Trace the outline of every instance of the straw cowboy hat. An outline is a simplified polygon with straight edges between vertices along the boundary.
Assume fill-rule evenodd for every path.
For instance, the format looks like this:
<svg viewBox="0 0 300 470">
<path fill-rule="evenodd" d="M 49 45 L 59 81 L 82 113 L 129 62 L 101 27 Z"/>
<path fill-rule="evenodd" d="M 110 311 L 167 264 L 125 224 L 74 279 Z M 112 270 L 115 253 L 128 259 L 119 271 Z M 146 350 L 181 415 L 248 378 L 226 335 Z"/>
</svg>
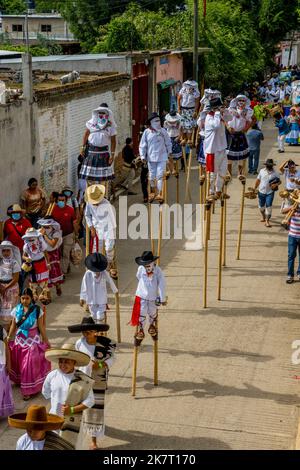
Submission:
<svg viewBox="0 0 300 470">
<path fill-rule="evenodd" d="M 70 333 L 78 333 L 86 331 L 90 331 L 105 332 L 109 330 L 109 325 L 107 324 L 96 324 L 93 318 L 91 317 L 83 317 L 81 324 L 77 324 L 69 326 L 68 329 Z"/>
<path fill-rule="evenodd" d="M 21 208 L 19 204 L 14 204 L 10 206 L 9 206 L 7 210 L 7 211 L 9 214 L 16 213 L 23 213 L 27 212 L 25 210 Z"/>
<path fill-rule="evenodd" d="M 20 266 L 21 266 L 22 263 L 21 256 L 19 248 L 15 246 L 9 241 L 4 240 L 0 245 L 0 257 L 2 257 L 2 250 L 5 249 L 9 249 L 12 251 L 14 259 L 17 261 Z"/>
<path fill-rule="evenodd" d="M 92 253 L 85 258 L 85 265 L 90 271 L 95 272 L 101 272 L 105 271 L 108 265 L 108 263 L 107 258 L 103 255 L 99 253 Z"/>
<path fill-rule="evenodd" d="M 46 359 L 53 362 L 57 362 L 61 358 L 76 361 L 76 366 L 79 367 L 87 366 L 90 361 L 90 357 L 86 354 L 78 351 L 74 349 L 74 345 L 69 343 L 65 343 L 61 348 L 53 348 L 46 350 L 45 355 Z"/>
<path fill-rule="evenodd" d="M 88 186 L 86 190 L 85 197 L 86 202 L 93 204 L 98 204 L 104 199 L 105 195 L 105 185 L 95 184 L 94 185 Z"/>
<path fill-rule="evenodd" d="M 145 266 L 153 262 L 159 258 L 159 256 L 154 256 L 152 252 L 153 251 L 144 251 L 140 257 L 136 257 L 135 260 L 138 265 Z"/>
<path fill-rule="evenodd" d="M 27 229 L 25 233 L 22 237 L 23 240 L 34 238 L 39 238 L 41 235 L 35 228 L 31 227 Z"/>
<path fill-rule="evenodd" d="M 36 405 L 32 405 L 28 408 L 27 413 L 17 413 L 12 415 L 8 417 L 8 424 L 15 428 L 22 429 L 26 429 L 30 428 L 36 430 L 47 431 L 60 429 L 64 422 L 64 418 L 53 414 L 47 414 L 45 406 Z"/>
</svg>

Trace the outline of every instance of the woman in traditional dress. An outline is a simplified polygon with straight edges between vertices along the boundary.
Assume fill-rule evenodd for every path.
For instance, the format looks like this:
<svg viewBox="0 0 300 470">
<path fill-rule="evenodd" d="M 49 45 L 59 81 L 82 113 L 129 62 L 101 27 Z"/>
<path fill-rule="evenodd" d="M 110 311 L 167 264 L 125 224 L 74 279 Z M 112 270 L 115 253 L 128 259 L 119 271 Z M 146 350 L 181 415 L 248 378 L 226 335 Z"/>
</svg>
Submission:
<svg viewBox="0 0 300 470">
<path fill-rule="evenodd" d="M 75 349 L 90 356 L 90 361 L 89 365 L 81 368 L 84 373 L 92 377 L 95 381 L 93 388 L 95 403 L 94 407 L 83 412 L 82 426 L 84 434 L 90 435 L 91 440 L 90 450 L 97 450 L 97 438 L 103 437 L 105 432 L 104 417 L 104 404 L 105 392 L 107 385 L 108 372 L 114 361 L 114 353 L 116 345 L 112 340 L 106 337 L 100 335 L 109 330 L 109 325 L 105 324 L 96 324 L 92 317 L 84 317 L 81 323 L 68 327 L 69 333 L 82 333 L 82 337 L 76 341 Z"/>
<path fill-rule="evenodd" d="M 46 209 L 46 195 L 44 191 L 38 186 L 38 182 L 35 178 L 31 178 L 28 182 L 28 189 L 24 190 L 21 196 L 21 203 L 24 210 L 33 227 L 37 228 L 37 220 L 42 217 Z"/>
<path fill-rule="evenodd" d="M 83 146 L 80 153 L 85 156 L 80 172 L 80 178 L 93 183 L 99 183 L 103 181 L 111 181 L 114 177 L 113 163 L 115 155 L 116 145 L 116 124 L 111 110 L 103 104 L 92 112 L 92 117 L 86 124 L 86 130 L 83 139 Z"/>
<path fill-rule="evenodd" d="M 172 111 L 166 115 L 164 125 L 167 131 L 172 143 L 172 151 L 169 157 L 169 166 L 171 171 L 173 175 L 178 176 L 178 173 L 174 167 L 174 161 L 180 160 L 182 156 L 182 148 L 179 142 L 180 141 L 181 131 L 182 130 L 181 117 L 176 111 Z"/>
<path fill-rule="evenodd" d="M 3 241 L 0 246 L 0 324 L 8 330 L 12 319 L 11 313 L 15 306 L 17 305 L 19 297 L 19 287 L 18 283 L 19 279 L 19 274 L 21 270 L 21 257 L 19 249 L 10 242 L 8 241 Z"/>
<path fill-rule="evenodd" d="M 0 418 L 8 416 L 14 412 L 14 405 L 11 385 L 8 373 L 10 369 L 10 354 L 7 341 L 7 334 L 5 329 L 0 325 Z"/>
<path fill-rule="evenodd" d="M 49 258 L 49 262 L 50 268 L 49 275 L 48 288 L 55 287 L 57 295 L 60 296 L 62 295 L 61 285 L 64 281 L 63 273 L 61 268 L 60 259 L 61 257 L 59 249 L 62 243 L 62 232 L 60 229 L 60 224 L 54 220 L 51 216 L 45 216 L 45 218 L 39 220 L 38 223 L 42 228 L 38 230 L 43 237 L 47 245 L 47 251 Z"/>
<path fill-rule="evenodd" d="M 196 121 L 200 107 L 200 93 L 198 87 L 198 83 L 191 78 L 183 83 L 182 87 L 178 94 L 178 112 L 181 116 L 182 120 L 182 137 L 181 144 L 184 145 L 187 143 L 191 146 L 193 144 L 192 139 L 192 135 L 193 129 L 197 127 L 197 123 Z"/>
<path fill-rule="evenodd" d="M 252 125 L 252 121 L 253 111 L 250 107 L 250 100 L 244 95 L 239 95 L 230 102 L 229 111 L 233 118 L 227 122 L 227 128 L 229 132 L 228 137 L 228 149 L 227 153 L 228 163 L 228 170 L 231 176 L 232 174 L 232 161 L 238 161 L 239 179 L 241 180 L 245 180 L 244 172 L 245 168 L 245 163 L 249 155 L 249 149 L 247 139 L 245 134 Z"/>
<path fill-rule="evenodd" d="M 21 301 L 15 308 L 12 313 L 13 318 L 8 337 L 11 354 L 11 368 L 10 377 L 13 382 L 20 385 L 24 401 L 27 400 L 33 395 L 39 393 L 42 389 L 43 383 L 47 375 L 51 368 L 51 364 L 45 358 L 45 353 L 46 349 L 51 347 L 48 340 L 44 323 L 43 310 L 34 302 L 32 290 L 26 287 L 21 296 Z M 12 341 L 9 340 L 14 334 L 16 338 Z"/>
<path fill-rule="evenodd" d="M 26 262 L 22 265 L 22 269 L 26 269 L 27 264 L 27 269 L 30 273 L 29 280 L 29 285 L 32 290 L 35 302 L 39 299 L 42 303 L 46 304 L 50 303 L 51 299 L 50 291 L 48 287 L 49 273 L 49 257 L 47 251 L 47 245 L 42 235 L 38 231 L 33 228 L 29 228 L 23 237 L 25 242 L 23 250 L 23 258 Z"/>
<path fill-rule="evenodd" d="M 286 138 L 286 142 L 290 145 L 298 145 L 299 135 L 299 124 L 300 120 L 299 117 L 296 112 L 296 108 L 292 107 L 290 111 L 290 114 L 287 120 L 290 126 L 290 132 L 287 134 Z"/>
</svg>

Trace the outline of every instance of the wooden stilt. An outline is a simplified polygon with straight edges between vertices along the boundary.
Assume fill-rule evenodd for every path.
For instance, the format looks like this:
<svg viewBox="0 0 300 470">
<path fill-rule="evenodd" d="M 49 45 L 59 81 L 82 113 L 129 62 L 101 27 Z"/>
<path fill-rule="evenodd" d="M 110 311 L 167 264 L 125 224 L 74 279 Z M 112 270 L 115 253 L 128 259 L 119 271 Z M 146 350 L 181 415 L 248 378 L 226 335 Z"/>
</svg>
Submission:
<svg viewBox="0 0 300 470">
<path fill-rule="evenodd" d="M 160 205 L 159 218 L 159 234 L 157 252 L 157 256 L 159 257 L 157 260 L 157 265 L 161 264 L 160 263 L 161 248 L 162 238 L 162 233 L 163 215 L 163 205 Z"/>
<path fill-rule="evenodd" d="M 179 198 L 180 194 L 179 189 L 180 189 L 179 184 L 179 162 L 177 159 L 175 162 L 175 170 L 177 175 L 176 178 L 176 203 L 179 204 Z"/>
<path fill-rule="evenodd" d="M 153 343 L 154 361 L 154 385 L 157 386 L 158 386 L 158 310 L 157 313 L 156 322 L 157 334 L 155 338 L 153 338 Z"/>
<path fill-rule="evenodd" d="M 243 221 L 244 210 L 245 194 L 245 189 L 246 181 L 242 181 L 242 189 L 241 204 L 240 217 L 239 232 L 238 237 L 237 252 L 236 259 L 239 260 L 240 258 L 241 239 L 242 235 Z"/>
<path fill-rule="evenodd" d="M 137 365 L 139 346 L 136 341 L 135 339 L 134 351 L 133 362 L 132 387 L 132 390 L 131 395 L 134 396 L 136 395 L 136 383 L 137 369 Z M 138 326 L 136 329 L 136 334 L 138 330 Z"/>
<path fill-rule="evenodd" d="M 223 249 L 222 251 L 223 255 L 222 262 L 222 266 L 225 267 L 226 265 L 226 254 L 227 242 L 226 238 L 227 236 L 226 232 L 227 220 L 227 200 L 225 196 L 224 201 L 223 221 Z M 223 192 L 224 190 L 224 194 L 226 197 L 227 191 L 228 181 L 226 181 L 225 180 Z"/>
<path fill-rule="evenodd" d="M 120 303 L 119 286 L 118 279 L 114 280 L 114 281 L 118 290 L 119 291 L 115 294 L 115 298 L 116 318 L 117 339 L 118 343 L 121 343 L 121 331 L 120 312 Z M 117 259 L 116 247 L 115 245 L 114 252 L 114 261 L 113 265 L 117 272 L 118 272 Z"/>
<path fill-rule="evenodd" d="M 224 199 L 221 195 L 221 200 L 220 225 L 220 230 L 219 251 L 219 255 L 218 276 L 218 294 L 217 299 L 221 301 L 221 297 L 222 277 L 222 269 L 223 249 L 223 245 L 224 227 L 223 229 L 224 223 Z"/>
<path fill-rule="evenodd" d="M 85 240 L 86 244 L 86 256 L 88 256 L 90 251 L 90 229 L 87 224 L 86 222 L 86 242 Z"/>
<path fill-rule="evenodd" d="M 203 308 L 207 308 L 207 285 L 208 263 L 208 252 L 209 230 L 209 223 L 210 217 L 211 203 L 207 201 L 205 205 L 205 209 L 207 212 L 205 228 L 205 236 L 204 257 L 204 266 L 203 287 Z"/>
<path fill-rule="evenodd" d="M 155 253 L 154 240 L 153 234 L 152 215 L 152 204 L 151 204 L 148 199 L 148 216 L 150 231 L 151 249 L 152 253 Z M 150 181 L 148 177 L 148 195 L 150 195 Z"/>
<path fill-rule="evenodd" d="M 187 172 L 186 176 L 186 180 L 185 199 L 185 203 L 187 203 L 189 196 L 189 201 L 191 201 L 190 184 L 190 180 L 191 164 L 195 148 L 191 148 L 190 154 L 189 157 Z"/>
</svg>

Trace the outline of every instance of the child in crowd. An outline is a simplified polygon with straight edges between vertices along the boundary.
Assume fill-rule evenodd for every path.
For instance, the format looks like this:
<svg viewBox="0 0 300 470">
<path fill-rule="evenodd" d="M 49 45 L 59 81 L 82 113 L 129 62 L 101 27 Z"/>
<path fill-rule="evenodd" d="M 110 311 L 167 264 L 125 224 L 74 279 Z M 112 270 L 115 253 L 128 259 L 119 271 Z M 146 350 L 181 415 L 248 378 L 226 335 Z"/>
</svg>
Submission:
<svg viewBox="0 0 300 470">
<path fill-rule="evenodd" d="M 248 172 L 251 174 L 258 175 L 258 170 L 260 154 L 260 149 L 261 141 L 264 140 L 264 136 L 256 122 L 247 133 L 246 136 L 248 143 L 249 147 Z"/>
<path fill-rule="evenodd" d="M 287 122 L 282 113 L 282 112 L 278 111 L 273 116 L 275 120 L 275 125 L 278 129 L 278 152 L 280 153 L 285 153 L 284 146 L 287 134 L 289 133 L 289 126 Z"/>
</svg>

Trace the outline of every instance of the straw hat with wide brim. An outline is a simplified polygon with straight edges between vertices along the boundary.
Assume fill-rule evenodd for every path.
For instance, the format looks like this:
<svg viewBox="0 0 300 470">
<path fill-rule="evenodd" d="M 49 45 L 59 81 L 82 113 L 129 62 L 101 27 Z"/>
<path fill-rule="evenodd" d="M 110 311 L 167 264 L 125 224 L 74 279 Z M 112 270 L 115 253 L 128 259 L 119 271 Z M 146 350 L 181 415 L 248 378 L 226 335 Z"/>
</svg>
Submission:
<svg viewBox="0 0 300 470">
<path fill-rule="evenodd" d="M 27 229 L 25 233 L 22 237 L 23 240 L 34 238 L 38 238 L 41 237 L 41 233 L 40 235 L 39 231 L 32 227 L 31 227 Z"/>
<path fill-rule="evenodd" d="M 35 430 L 47 431 L 60 429 L 64 421 L 64 418 L 51 414 L 47 414 L 45 406 L 33 405 L 28 408 L 27 413 L 17 413 L 12 415 L 8 417 L 8 424 L 13 427 L 21 429 L 25 429 L 32 428 Z"/>
<path fill-rule="evenodd" d="M 53 348 L 46 350 L 45 355 L 46 359 L 52 362 L 58 362 L 60 358 L 63 359 L 68 359 L 76 361 L 76 366 L 79 367 L 87 366 L 90 361 L 90 357 L 86 354 L 78 351 L 74 349 L 74 345 L 69 343 L 65 343 L 61 348 Z"/>
<path fill-rule="evenodd" d="M 9 213 L 25 213 L 26 211 L 24 209 L 23 210 L 19 204 L 14 204 L 8 208 Z"/>
<path fill-rule="evenodd" d="M 88 186 L 85 193 L 85 201 L 91 204 L 98 204 L 104 199 L 105 195 L 105 185 L 95 184 L 94 185 Z"/>
</svg>

